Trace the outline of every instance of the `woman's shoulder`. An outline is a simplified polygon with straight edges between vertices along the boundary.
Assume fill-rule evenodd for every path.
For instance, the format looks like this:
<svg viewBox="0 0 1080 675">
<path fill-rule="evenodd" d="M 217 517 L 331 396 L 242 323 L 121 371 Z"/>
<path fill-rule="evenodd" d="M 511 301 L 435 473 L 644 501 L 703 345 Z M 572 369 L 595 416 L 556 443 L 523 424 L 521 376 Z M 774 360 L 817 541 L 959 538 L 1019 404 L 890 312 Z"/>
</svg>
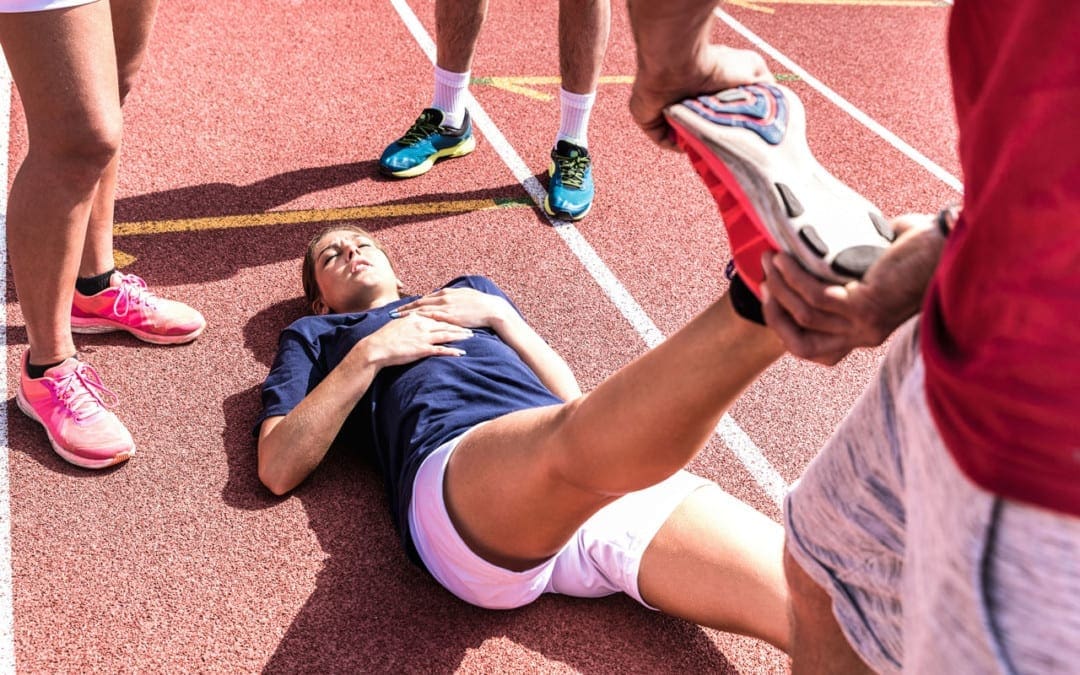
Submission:
<svg viewBox="0 0 1080 675">
<path fill-rule="evenodd" d="M 284 329 L 281 334 L 282 339 L 289 336 L 313 343 L 343 327 L 351 326 L 363 321 L 367 314 L 367 313 L 338 314 L 306 315 L 295 320 Z"/>
<path fill-rule="evenodd" d="M 476 289 L 484 292 L 493 293 L 504 295 L 503 291 L 493 280 L 486 276 L 480 275 L 464 275 L 454 278 L 443 286 L 445 288 L 459 288 L 463 287 Z"/>
<path fill-rule="evenodd" d="M 283 333 L 290 333 L 306 335 L 310 335 L 317 334 L 338 325 L 339 321 L 334 320 L 344 315 L 317 315 L 313 314 L 303 316 L 295 320 L 283 329 Z"/>
</svg>

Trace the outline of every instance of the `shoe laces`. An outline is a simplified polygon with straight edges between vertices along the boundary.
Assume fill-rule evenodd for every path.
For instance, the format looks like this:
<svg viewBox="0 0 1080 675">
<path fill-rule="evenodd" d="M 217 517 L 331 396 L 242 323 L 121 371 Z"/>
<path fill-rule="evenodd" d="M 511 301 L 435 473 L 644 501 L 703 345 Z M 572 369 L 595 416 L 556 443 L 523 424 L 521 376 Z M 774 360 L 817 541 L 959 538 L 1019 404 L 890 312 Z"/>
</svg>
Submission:
<svg viewBox="0 0 1080 675">
<path fill-rule="evenodd" d="M 126 316 L 132 307 L 146 306 L 150 309 L 156 308 L 159 298 L 148 289 L 145 280 L 133 274 L 126 275 L 122 274 L 119 287 L 119 292 L 113 304 L 113 310 L 116 316 Z"/>
<path fill-rule="evenodd" d="M 104 408 L 111 408 L 118 404 L 119 400 L 118 396 L 104 385 L 96 370 L 88 364 L 80 362 L 75 369 L 69 373 L 58 378 L 46 380 L 56 398 L 70 411 L 77 423 L 83 422 L 97 414 Z"/>
<path fill-rule="evenodd" d="M 400 145 L 407 146 L 412 146 L 439 131 L 439 125 L 434 121 L 434 116 L 425 111 L 416 120 L 406 133 L 397 141 Z"/>
<path fill-rule="evenodd" d="M 553 154 L 556 170 L 562 183 L 576 189 L 580 189 L 583 184 L 586 172 L 591 162 L 590 157 L 573 150 L 571 154 L 562 154 L 557 152 Z"/>
</svg>

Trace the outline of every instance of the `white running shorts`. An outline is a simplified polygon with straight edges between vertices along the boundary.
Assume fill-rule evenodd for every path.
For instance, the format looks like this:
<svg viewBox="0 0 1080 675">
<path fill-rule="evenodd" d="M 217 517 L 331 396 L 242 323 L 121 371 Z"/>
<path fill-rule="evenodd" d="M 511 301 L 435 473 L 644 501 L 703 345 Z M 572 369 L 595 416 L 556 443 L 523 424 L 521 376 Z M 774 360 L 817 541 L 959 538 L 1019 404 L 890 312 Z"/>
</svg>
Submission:
<svg viewBox="0 0 1080 675">
<path fill-rule="evenodd" d="M 489 563 L 474 553 L 456 532 L 445 506 L 443 484 L 446 464 L 464 434 L 441 446 L 425 459 L 414 480 L 413 496 L 408 515 L 413 542 L 427 569 L 438 582 L 457 597 L 471 604 L 488 609 L 509 609 L 524 606 L 544 593 L 557 593 L 578 597 L 601 597 L 622 591 L 647 607 L 638 590 L 637 577 L 642 555 L 667 518 L 694 490 L 713 483 L 683 470 L 652 487 L 625 495 L 603 508 L 586 521 L 561 551 L 545 562 L 529 570 L 514 572 Z"/>
</svg>

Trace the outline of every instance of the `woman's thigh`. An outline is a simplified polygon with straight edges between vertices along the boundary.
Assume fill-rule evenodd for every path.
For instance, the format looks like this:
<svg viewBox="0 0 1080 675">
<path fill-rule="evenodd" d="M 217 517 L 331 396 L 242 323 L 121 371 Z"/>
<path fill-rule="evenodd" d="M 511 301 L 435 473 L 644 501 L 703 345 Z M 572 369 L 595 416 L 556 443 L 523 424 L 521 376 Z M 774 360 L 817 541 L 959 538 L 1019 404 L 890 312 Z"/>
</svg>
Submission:
<svg viewBox="0 0 1080 675">
<path fill-rule="evenodd" d="M 638 583 L 643 602 L 674 616 L 713 628 L 755 636 L 784 649 L 789 646 L 786 584 L 782 564 L 784 534 L 780 524 L 710 483 L 690 494 L 671 512 L 650 542 L 641 560 Z"/>
<path fill-rule="evenodd" d="M 619 496 L 600 494 L 567 481 L 559 468 L 565 447 L 560 430 L 563 405 L 518 411 L 487 422 L 473 429 L 463 438 L 448 462 L 444 486 L 447 509 L 456 529 L 470 548 L 487 561 L 511 570 L 527 570 L 558 552 L 580 526 L 595 512 Z"/>
<path fill-rule="evenodd" d="M 55 153 L 76 148 L 81 144 L 106 144 L 118 139 L 121 124 L 115 51 L 109 2 L 99 1 L 62 10 L 22 13 L 0 13 L 0 40 L 25 111 L 32 152 L 36 146 Z"/>
</svg>

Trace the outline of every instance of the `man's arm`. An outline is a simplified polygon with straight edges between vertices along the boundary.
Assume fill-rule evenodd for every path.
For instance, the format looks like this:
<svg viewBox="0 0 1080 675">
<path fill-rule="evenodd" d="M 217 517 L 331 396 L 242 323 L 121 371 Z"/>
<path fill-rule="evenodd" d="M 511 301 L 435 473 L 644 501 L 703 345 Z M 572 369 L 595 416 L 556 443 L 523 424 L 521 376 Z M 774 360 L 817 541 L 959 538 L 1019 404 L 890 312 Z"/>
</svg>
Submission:
<svg viewBox="0 0 1080 675">
<path fill-rule="evenodd" d="M 630 99 L 630 109 L 634 118 L 652 140 L 663 146 L 674 148 L 662 112 L 664 107 L 688 97 L 717 91 L 742 84 L 774 80 L 764 60 L 757 52 L 711 44 L 714 11 L 717 0 L 673 0 L 666 2 L 651 0 L 628 0 L 627 4 L 637 50 L 637 72 Z"/>
<path fill-rule="evenodd" d="M 276 495 L 285 494 L 301 483 L 320 463 L 352 410 L 368 389 L 379 371 L 384 367 L 409 363 L 428 356 L 457 356 L 464 352 L 442 344 L 468 338 L 472 334 L 469 330 L 421 316 L 412 316 L 393 321 L 357 343 L 343 360 L 287 415 L 267 418 L 261 425 L 258 443 L 258 472 L 261 482 Z"/>
</svg>

